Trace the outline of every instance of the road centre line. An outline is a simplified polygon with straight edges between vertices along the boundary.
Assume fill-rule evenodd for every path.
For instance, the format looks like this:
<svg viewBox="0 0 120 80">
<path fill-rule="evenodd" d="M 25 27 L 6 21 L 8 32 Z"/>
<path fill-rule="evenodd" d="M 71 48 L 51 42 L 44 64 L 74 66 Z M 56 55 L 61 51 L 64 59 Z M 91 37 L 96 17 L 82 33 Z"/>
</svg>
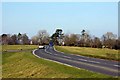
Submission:
<svg viewBox="0 0 120 80">
<path fill-rule="evenodd" d="M 72 55 L 80 57 L 81 57 L 85 58 L 83 57 L 88 58 L 98 59 L 96 58 L 85 56 L 80 55 L 76 54 L 69 54 Z M 63 52 L 59 51 L 55 49 L 55 47 L 52 48 L 57 52 L 61 52 L 59 53 L 66 54 Z M 99 60 L 104 61 L 108 61 L 110 60 L 100 59 Z M 116 66 L 120 67 L 120 65 L 115 65 Z M 99 63 L 101 62 L 97 62 L 95 63 Z M 106 64 L 108 63 L 103 63 Z M 114 65 L 113 65 L 113 66 L 114 66 Z"/>
<path fill-rule="evenodd" d="M 63 59 L 67 61 L 71 61 L 79 64 L 83 64 L 88 66 L 97 67 L 97 68 L 107 70 L 107 71 L 118 72 L 118 70 L 113 69 L 106 67 L 96 65 L 88 63 L 81 62 L 68 59 L 64 58 L 60 58 L 59 56 L 59 59 Z M 47 51 L 46 51 L 44 52 L 51 53 Z"/>
<path fill-rule="evenodd" d="M 41 57 L 35 54 L 35 51 L 38 50 L 38 49 L 33 50 L 33 55 L 35 55 L 36 57 L 44 59 L 44 60 L 49 60 L 49 61 L 56 62 L 56 63 L 62 64 L 70 67 L 74 67 L 74 68 L 81 69 L 82 69 L 73 65 L 70 65 L 65 63 L 59 62 L 59 61 L 51 60 L 51 59 L 43 58 L 43 57 Z M 101 67 L 101 69 L 105 69 L 110 71 L 118 72 L 118 71 L 116 71 L 117 70 L 111 69 L 106 67 L 106 68 L 105 67 Z M 98 66 L 90 65 L 90 66 L 98 67 Z M 116 65 L 116 66 L 119 66 L 119 65 Z M 94 71 L 91 71 L 91 72 L 94 72 Z M 52 53 L 51 53 L 52 54 Z M 89 65 L 89 64 L 88 65 Z M 84 69 L 84 68 L 83 68 Z"/>
<path fill-rule="evenodd" d="M 64 65 L 71 67 L 76 68 L 81 70 L 81 68 L 74 66 L 64 63 L 57 61 L 49 59 L 44 58 L 39 56 L 35 54 L 36 53 L 34 52 L 39 49 L 35 49 L 35 50 L 34 49 L 32 53 L 34 53 L 32 54 L 39 58 L 50 61 L 58 63 Z M 91 72 L 93 72 L 92 70 Z"/>
<path fill-rule="evenodd" d="M 64 56 L 62 57 L 70 58 L 72 57 Z"/>
<path fill-rule="evenodd" d="M 57 55 L 59 54 L 55 54 L 53 55 Z"/>
<path fill-rule="evenodd" d="M 101 62 L 93 61 L 87 61 L 90 62 L 95 63 L 99 63 Z"/>
<path fill-rule="evenodd" d="M 83 57 L 83 58 L 93 58 L 93 59 L 97 59 L 98 58 L 88 57 L 88 56 L 82 56 L 82 55 L 78 55 L 78 54 L 69 54 L 69 55 L 74 55 L 74 56 Z M 56 50 L 54 46 L 53 49 L 57 52 L 60 52 L 60 53 L 65 54 L 65 53 L 63 53 L 63 52 Z M 93 62 L 93 63 L 101 63 L 101 62 L 98 62 L 98 61 L 89 61 L 89 62 Z M 104 59 L 98 59 L 102 61 L 109 61 Z M 120 65 L 112 65 L 112 66 L 120 67 Z M 104 63 L 104 64 L 108 64 L 108 63 Z M 103 64 L 103 63 L 102 63 Z"/>
<path fill-rule="evenodd" d="M 79 60 L 88 62 L 97 63 L 101 63 L 96 61 L 91 61 L 83 59 L 77 59 Z"/>
<path fill-rule="evenodd" d="M 95 63 L 99 63 L 101 62 L 94 61 L 90 61 L 83 59 L 77 59 L 79 60 L 88 62 L 86 61 L 90 62 Z M 70 58 L 72 57 L 64 56 L 62 57 Z M 53 54 L 51 53 L 47 51 L 49 54 Z M 55 54 L 53 55 L 57 55 L 59 54 Z M 45 51 L 46 51 L 46 50 L 45 49 Z"/>
<path fill-rule="evenodd" d="M 115 65 L 113 66 L 120 67 L 120 65 Z"/>
<path fill-rule="evenodd" d="M 86 61 L 88 60 L 82 59 L 77 59 L 82 61 Z"/>
<path fill-rule="evenodd" d="M 77 59 L 82 61 L 91 62 L 91 63 L 102 63 L 97 61 L 85 60 L 85 59 Z M 72 58 L 67 56 L 62 56 L 67 58 Z M 113 65 L 113 66 L 120 67 L 119 65 Z M 84 57 L 84 56 L 76 55 L 76 56 Z M 50 52 L 47 51 L 49 54 L 53 54 Z M 74 54 L 70 54 L 70 55 L 74 55 Z M 104 63 L 104 64 L 107 64 L 107 63 Z M 55 55 L 57 55 L 56 53 Z M 56 51 L 59 52 L 59 51 Z M 45 50 L 46 51 L 46 50 Z"/>
<path fill-rule="evenodd" d="M 97 63 L 97 64 L 101 63 L 101 62 L 89 60 L 83 59 L 77 59 L 79 60 L 89 62 L 93 63 Z M 111 66 L 120 67 L 119 65 L 113 65 Z M 62 57 L 70 58 L 72 57 L 64 56 Z M 45 50 L 47 52 L 50 54 L 52 54 L 52 53 Z M 76 56 L 80 56 L 81 57 L 80 55 L 76 55 Z M 59 54 L 55 54 L 53 55 L 57 55 Z M 71 54 L 69 55 L 73 55 L 75 54 Z M 108 63 L 103 63 L 106 64 Z M 58 50 L 57 52 L 59 52 Z M 84 57 L 83 55 L 82 57 Z"/>
</svg>

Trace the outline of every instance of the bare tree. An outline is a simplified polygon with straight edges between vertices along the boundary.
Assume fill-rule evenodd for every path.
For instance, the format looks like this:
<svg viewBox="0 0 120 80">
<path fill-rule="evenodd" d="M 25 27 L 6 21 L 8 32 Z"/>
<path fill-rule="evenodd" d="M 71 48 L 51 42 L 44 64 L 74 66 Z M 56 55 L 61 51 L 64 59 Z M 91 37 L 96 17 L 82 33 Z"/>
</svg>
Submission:
<svg viewBox="0 0 120 80">
<path fill-rule="evenodd" d="M 2 37 L 2 43 L 3 45 L 8 44 L 8 39 L 7 34 L 3 34 L 1 35 Z"/>
<path fill-rule="evenodd" d="M 77 46 L 78 44 L 79 38 L 78 34 L 66 34 L 65 36 L 64 34 L 64 39 L 65 45 L 70 46 Z"/>
<path fill-rule="evenodd" d="M 23 44 L 29 44 L 29 39 L 27 35 L 25 34 L 27 33 L 23 34 L 22 33 L 22 38 Z"/>
<path fill-rule="evenodd" d="M 90 41 L 91 43 L 91 38 L 89 34 L 90 33 L 88 33 L 84 30 L 82 30 L 81 33 L 82 33 L 80 43 L 81 46 L 87 47 L 91 46 Z"/>
<path fill-rule="evenodd" d="M 65 34 L 63 40 L 65 44 L 65 46 L 69 46 L 70 42 L 69 34 Z"/>
<path fill-rule="evenodd" d="M 71 34 L 70 37 L 70 45 L 73 46 L 77 46 L 77 41 L 79 40 L 76 34 Z"/>
<path fill-rule="evenodd" d="M 95 37 L 93 41 L 93 47 L 96 48 L 101 48 L 102 46 L 102 44 L 99 38 L 97 37 Z"/>
<path fill-rule="evenodd" d="M 16 36 L 15 34 L 11 36 L 12 42 L 12 44 L 15 44 L 13 45 L 17 44 L 17 34 Z"/>
<path fill-rule="evenodd" d="M 38 34 L 37 35 L 39 44 L 43 45 L 44 44 L 48 44 L 49 42 L 49 35 L 46 30 L 42 30 L 38 31 Z"/>
<path fill-rule="evenodd" d="M 120 37 L 117 38 L 119 39 L 117 39 L 115 44 L 114 49 L 120 49 Z"/>
<path fill-rule="evenodd" d="M 37 45 L 38 43 L 38 37 L 36 36 L 34 36 L 31 38 L 32 44 Z"/>
<path fill-rule="evenodd" d="M 107 40 L 110 39 L 116 39 L 117 37 L 117 35 L 116 35 L 111 32 L 108 32 L 105 34 L 104 35 Z"/>
<path fill-rule="evenodd" d="M 113 48 L 114 44 L 115 46 L 115 40 L 116 42 L 117 35 L 116 35 L 111 32 L 108 32 L 102 36 L 103 45 L 104 45 L 109 48 Z"/>
</svg>

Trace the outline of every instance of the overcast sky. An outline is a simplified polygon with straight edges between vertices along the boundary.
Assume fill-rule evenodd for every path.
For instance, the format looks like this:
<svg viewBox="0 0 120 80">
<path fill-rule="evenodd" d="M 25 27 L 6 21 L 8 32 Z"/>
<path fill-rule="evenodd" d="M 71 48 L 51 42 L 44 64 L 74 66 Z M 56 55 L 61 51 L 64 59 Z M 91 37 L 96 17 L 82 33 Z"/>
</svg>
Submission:
<svg viewBox="0 0 120 80">
<path fill-rule="evenodd" d="M 108 32 L 113 32 L 114 34 L 118 34 L 118 3 L 116 2 L 63 2 L 59 3 L 55 2 L 45 2 L 47 3 L 39 2 L 16 2 L 7 2 L 2 4 L 2 17 L 3 25 L 2 23 L 3 28 L 2 29 L 2 33 L 16 34 L 20 32 L 23 33 L 27 33 L 28 36 L 31 37 L 37 34 L 38 31 L 43 29 L 47 30 L 50 35 L 54 32 L 55 32 L 55 29 L 59 28 L 63 29 L 64 33 L 75 33 L 80 34 L 82 30 L 83 29 L 87 30 L 91 35 L 94 35 L 100 37 L 105 33 Z"/>
</svg>

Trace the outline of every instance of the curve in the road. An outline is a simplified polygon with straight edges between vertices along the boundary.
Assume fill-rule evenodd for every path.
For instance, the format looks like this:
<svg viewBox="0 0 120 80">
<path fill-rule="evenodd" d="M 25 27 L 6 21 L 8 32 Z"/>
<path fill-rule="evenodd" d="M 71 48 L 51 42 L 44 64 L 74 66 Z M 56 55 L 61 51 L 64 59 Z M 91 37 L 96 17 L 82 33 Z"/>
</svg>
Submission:
<svg viewBox="0 0 120 80">
<path fill-rule="evenodd" d="M 93 58 L 81 56 L 80 55 L 78 56 L 79 55 L 70 54 L 66 54 L 61 52 L 55 51 L 53 47 L 51 47 L 47 46 L 46 49 L 37 49 L 33 51 L 33 54 L 38 57 L 41 58 L 52 61 L 62 64 L 69 66 L 75 67 L 79 69 L 80 68 L 86 69 L 89 70 L 96 72 L 97 72 L 109 75 L 115 76 L 119 76 L 120 75 L 119 72 L 120 65 L 119 67 L 118 62 L 111 61 L 107 60 L 104 60 Z"/>
</svg>

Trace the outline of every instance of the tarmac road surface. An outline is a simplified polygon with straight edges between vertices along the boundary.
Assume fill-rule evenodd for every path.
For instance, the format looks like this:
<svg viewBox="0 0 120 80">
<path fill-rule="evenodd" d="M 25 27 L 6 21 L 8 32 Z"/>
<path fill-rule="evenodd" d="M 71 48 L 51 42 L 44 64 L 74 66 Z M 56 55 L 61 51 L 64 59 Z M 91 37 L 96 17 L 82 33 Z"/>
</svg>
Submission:
<svg viewBox="0 0 120 80">
<path fill-rule="evenodd" d="M 52 61 L 59 63 L 66 64 L 64 65 L 72 66 L 77 68 L 81 68 L 92 71 L 97 72 L 104 74 L 110 75 L 113 76 L 120 76 L 120 70 L 119 72 L 120 66 L 119 62 L 115 61 L 111 61 L 102 59 L 87 57 L 78 55 L 65 53 L 56 51 L 53 47 L 46 46 L 46 48 L 44 49 L 38 49 L 34 50 L 33 54 L 38 57 L 41 58 L 42 58 Z"/>
</svg>

